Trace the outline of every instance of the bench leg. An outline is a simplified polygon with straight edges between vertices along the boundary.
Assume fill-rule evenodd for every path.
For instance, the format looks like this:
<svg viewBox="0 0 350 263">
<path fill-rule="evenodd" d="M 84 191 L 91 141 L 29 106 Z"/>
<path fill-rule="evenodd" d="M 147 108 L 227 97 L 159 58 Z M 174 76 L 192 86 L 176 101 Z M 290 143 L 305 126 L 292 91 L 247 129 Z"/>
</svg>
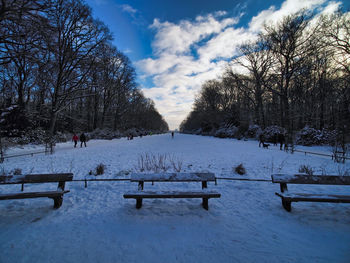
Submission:
<svg viewBox="0 0 350 263">
<path fill-rule="evenodd" d="M 203 200 L 202 205 L 204 209 L 208 210 L 208 198 L 203 198 Z"/>
<path fill-rule="evenodd" d="M 61 206 L 63 202 L 63 197 L 62 196 L 53 198 L 54 200 L 54 209 L 58 209 L 60 206 L 61 208 Z"/>
<path fill-rule="evenodd" d="M 142 198 L 137 198 L 136 201 L 136 208 L 139 209 L 142 207 Z"/>
<path fill-rule="evenodd" d="M 280 190 L 283 194 L 283 192 L 288 190 L 287 185 L 286 183 L 280 183 Z"/>
<path fill-rule="evenodd" d="M 286 201 L 283 197 L 282 200 L 282 205 L 286 211 L 291 212 L 291 201 Z"/>
</svg>

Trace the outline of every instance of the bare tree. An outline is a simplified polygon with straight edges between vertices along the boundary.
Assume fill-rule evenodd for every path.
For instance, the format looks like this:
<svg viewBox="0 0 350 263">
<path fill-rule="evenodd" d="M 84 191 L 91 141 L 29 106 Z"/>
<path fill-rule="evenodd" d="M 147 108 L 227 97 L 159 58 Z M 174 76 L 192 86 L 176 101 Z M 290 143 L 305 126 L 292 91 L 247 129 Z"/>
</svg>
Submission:
<svg viewBox="0 0 350 263">
<path fill-rule="evenodd" d="M 40 20 L 42 17 L 42 11 L 48 7 L 48 1 L 44 0 L 1 0 L 0 3 L 0 65 L 2 65 L 10 63 L 13 57 L 13 53 L 9 53 L 7 46 L 10 45 L 18 45 L 16 46 L 23 44 L 19 41 L 25 37 L 27 42 L 31 38 L 26 38 L 27 35 L 23 30 L 18 30 L 19 27 L 23 27 L 25 25 L 29 25 L 34 26 L 34 22 Z"/>
<path fill-rule="evenodd" d="M 298 71 L 303 65 L 304 60 L 314 51 L 311 49 L 309 44 L 313 39 L 312 33 L 307 30 L 311 17 L 304 13 L 298 13 L 286 17 L 276 26 L 265 26 L 267 41 L 268 39 L 268 46 L 274 59 L 273 69 L 275 72 L 276 82 L 269 85 L 268 87 L 270 91 L 278 95 L 280 99 L 280 122 L 281 126 L 287 128 L 290 133 L 293 129 L 292 116 L 291 112 L 290 97 L 293 81 L 295 78 Z"/>
<path fill-rule="evenodd" d="M 64 0 L 57 0 L 48 11 L 47 15 L 50 29 L 46 33 L 44 37 L 49 54 L 47 66 L 43 74 L 49 74 L 48 81 L 49 79 L 48 87 L 51 107 L 50 114 L 50 134 L 54 133 L 55 126 L 57 118 L 57 114 L 68 106 L 70 102 L 82 96 L 82 92 L 88 88 L 85 84 L 86 78 L 96 59 L 91 54 L 98 46 L 110 38 L 109 30 L 101 23 L 92 19 L 90 8 L 80 1 Z"/>
<path fill-rule="evenodd" d="M 256 123 L 263 127 L 266 125 L 265 115 L 263 105 L 263 97 L 266 91 L 266 85 L 269 80 L 269 75 L 272 65 L 271 53 L 267 43 L 265 39 L 261 36 L 256 42 L 248 43 L 244 44 L 239 47 L 240 53 L 241 51 L 241 56 L 234 60 L 233 62 L 248 70 L 251 77 L 251 81 L 253 85 L 240 85 L 240 87 L 247 89 L 252 93 L 252 96 L 248 96 L 251 100 L 254 106 L 255 117 Z"/>
</svg>

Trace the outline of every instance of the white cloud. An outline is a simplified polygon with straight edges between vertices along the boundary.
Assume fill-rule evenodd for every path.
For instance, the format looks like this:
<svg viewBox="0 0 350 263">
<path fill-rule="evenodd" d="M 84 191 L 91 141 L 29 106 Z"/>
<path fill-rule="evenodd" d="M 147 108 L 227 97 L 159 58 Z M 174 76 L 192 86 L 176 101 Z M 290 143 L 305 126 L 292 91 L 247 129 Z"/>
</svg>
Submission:
<svg viewBox="0 0 350 263">
<path fill-rule="evenodd" d="M 134 14 L 137 13 L 137 10 L 135 9 L 131 6 L 127 4 L 123 4 L 125 5 L 121 5 L 122 10 L 130 14 Z"/>
<path fill-rule="evenodd" d="M 257 35 L 249 32 L 242 28 L 237 29 L 233 28 L 227 28 L 222 32 L 208 41 L 206 45 L 198 49 L 198 52 L 200 55 L 201 60 L 206 60 L 210 61 L 214 59 L 221 58 L 229 58 L 236 54 L 236 48 L 241 44 L 250 40 L 251 41 L 257 38 Z"/>
<path fill-rule="evenodd" d="M 151 26 L 152 29 L 156 30 L 155 40 L 153 43 L 153 48 L 156 54 L 161 54 L 165 52 L 171 54 L 179 54 L 190 51 L 189 49 L 191 45 L 213 34 L 219 33 L 224 29 L 237 23 L 237 19 L 229 18 L 223 19 L 220 21 L 213 15 L 209 15 L 204 17 L 200 16 L 194 21 L 183 20 L 176 24 L 168 22 L 161 22 L 156 18 Z"/>
<path fill-rule="evenodd" d="M 263 29 L 264 23 L 274 23 L 281 20 L 285 16 L 295 13 L 303 9 L 307 9 L 311 10 L 325 3 L 325 0 L 286 0 L 281 6 L 281 8 L 277 11 L 275 6 L 271 6 L 269 9 L 261 11 L 257 16 L 253 17 L 249 25 L 250 30 L 254 32 L 259 32 Z"/>
<path fill-rule="evenodd" d="M 244 42 L 254 40 L 262 29 L 264 24 L 278 21 L 286 15 L 294 13 L 302 9 L 309 9 L 322 8 L 318 11 L 333 12 L 340 2 L 330 2 L 324 7 L 325 0 L 286 0 L 278 10 L 273 6 L 260 12 L 257 16 L 252 18 L 247 28 L 236 27 L 242 14 L 234 18 L 227 18 L 226 11 L 220 11 L 204 16 L 199 16 L 192 20 L 183 20 L 178 23 L 165 22 L 155 19 L 150 28 L 155 31 L 155 37 L 152 43 L 153 57 L 141 60 L 136 63 L 137 68 L 143 74 L 140 79 L 152 78 L 153 87 L 143 89 L 146 96 L 153 99 L 159 112 L 164 116 L 171 129 L 176 128 L 191 110 L 195 95 L 199 92 L 201 85 L 207 80 L 220 77 L 230 58 L 238 54 L 237 47 Z"/>
</svg>

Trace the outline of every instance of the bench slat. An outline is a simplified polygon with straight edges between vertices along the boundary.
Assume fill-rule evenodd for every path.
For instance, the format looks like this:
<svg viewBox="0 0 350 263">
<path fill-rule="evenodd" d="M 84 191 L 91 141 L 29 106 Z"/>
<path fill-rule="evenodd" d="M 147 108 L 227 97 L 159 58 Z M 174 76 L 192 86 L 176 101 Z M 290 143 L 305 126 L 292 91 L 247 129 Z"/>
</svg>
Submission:
<svg viewBox="0 0 350 263">
<path fill-rule="evenodd" d="M 61 173 L 57 174 L 35 174 L 7 176 L 0 176 L 0 184 L 13 184 L 32 183 L 44 183 L 55 182 L 72 181 L 73 177 L 73 173 Z"/>
<path fill-rule="evenodd" d="M 286 194 L 274 193 L 284 199 L 285 201 L 290 202 L 306 201 L 313 202 L 325 202 L 344 203 L 350 203 L 350 196 L 346 195 L 323 194 L 317 194 L 297 193 L 290 193 Z"/>
<path fill-rule="evenodd" d="M 4 194 L 0 194 L 0 200 L 23 199 L 30 198 L 36 198 L 45 197 L 52 198 L 61 196 L 64 194 L 69 192 L 69 190 L 65 190 L 67 191 L 54 191 L 38 192 L 34 192 L 18 193 Z"/>
<path fill-rule="evenodd" d="M 297 174 L 293 175 L 283 174 L 274 174 L 272 175 L 271 175 L 273 184 L 274 183 L 278 183 L 299 184 L 314 184 L 335 185 L 350 185 L 350 176 L 346 176 L 324 175 L 312 175 L 312 176 L 304 174 Z"/>
<path fill-rule="evenodd" d="M 189 191 L 185 192 L 173 191 L 131 191 L 133 192 L 128 192 L 124 194 L 124 198 L 220 198 L 221 194 L 217 192 L 213 191 Z"/>
<path fill-rule="evenodd" d="M 213 173 L 156 173 L 150 174 L 138 173 L 135 173 L 131 174 L 131 181 L 134 182 L 142 181 L 147 182 L 157 181 L 160 182 L 190 182 L 211 181 L 215 181 L 215 174 Z"/>
</svg>

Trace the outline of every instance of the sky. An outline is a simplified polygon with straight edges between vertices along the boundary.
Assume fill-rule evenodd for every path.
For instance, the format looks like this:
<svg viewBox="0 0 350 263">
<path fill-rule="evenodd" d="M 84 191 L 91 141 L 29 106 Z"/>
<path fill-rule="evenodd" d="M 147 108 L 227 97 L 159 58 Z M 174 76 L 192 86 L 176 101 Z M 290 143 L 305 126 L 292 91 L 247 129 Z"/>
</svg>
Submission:
<svg viewBox="0 0 350 263">
<path fill-rule="evenodd" d="M 231 59 L 239 54 L 237 48 L 241 44 L 254 40 L 263 28 L 264 23 L 275 23 L 285 16 L 304 9 L 311 10 L 317 14 L 333 12 L 339 8 L 349 10 L 349 3 L 338 1 L 314 0 L 287 0 L 283 1 L 261 0 L 179 0 L 175 1 L 161 0 L 86 0 L 87 4 L 92 8 L 93 16 L 102 21 L 108 26 L 114 37 L 113 44 L 130 58 L 137 72 L 137 81 L 145 96 L 151 98 L 155 103 L 157 109 L 167 122 L 170 129 L 176 129 L 191 111 L 195 96 L 199 93 L 202 84 L 207 80 L 219 78 Z"/>
</svg>

